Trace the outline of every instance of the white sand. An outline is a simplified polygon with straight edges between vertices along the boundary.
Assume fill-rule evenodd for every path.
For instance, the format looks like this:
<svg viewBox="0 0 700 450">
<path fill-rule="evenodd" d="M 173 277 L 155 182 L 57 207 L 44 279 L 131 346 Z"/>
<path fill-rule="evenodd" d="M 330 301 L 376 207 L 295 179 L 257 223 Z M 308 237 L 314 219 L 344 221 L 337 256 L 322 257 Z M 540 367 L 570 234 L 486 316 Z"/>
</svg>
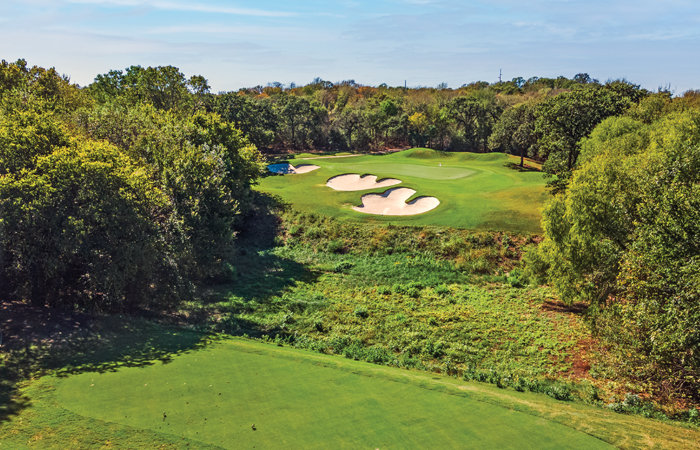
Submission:
<svg viewBox="0 0 700 450">
<path fill-rule="evenodd" d="M 407 199 L 414 195 L 417 191 L 406 188 L 395 188 L 386 191 L 382 194 L 367 194 L 362 196 L 362 205 L 353 207 L 354 210 L 365 213 L 371 214 L 397 216 L 420 214 L 431 210 L 437 207 L 440 203 L 438 199 L 434 197 L 420 197 L 406 204 Z"/>
<path fill-rule="evenodd" d="M 279 164 L 268 165 L 268 170 L 271 172 L 281 174 L 300 174 L 307 173 L 320 168 L 320 166 L 308 164 L 303 164 L 296 166 L 286 163 Z"/>
<path fill-rule="evenodd" d="M 357 174 L 345 174 L 343 175 L 335 176 L 327 181 L 326 186 L 339 191 L 356 191 L 393 186 L 401 183 L 401 180 L 388 178 L 377 181 L 377 177 L 372 175 L 361 176 Z"/>
</svg>

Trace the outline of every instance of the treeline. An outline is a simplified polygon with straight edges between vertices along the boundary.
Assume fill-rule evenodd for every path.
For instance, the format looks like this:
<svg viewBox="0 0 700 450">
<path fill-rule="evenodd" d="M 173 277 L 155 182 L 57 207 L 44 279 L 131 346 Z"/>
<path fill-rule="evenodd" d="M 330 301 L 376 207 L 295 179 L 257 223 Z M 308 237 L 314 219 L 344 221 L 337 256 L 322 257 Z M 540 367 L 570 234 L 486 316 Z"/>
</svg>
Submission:
<svg viewBox="0 0 700 450">
<path fill-rule="evenodd" d="M 118 98 L 110 102 L 100 101 L 90 89 L 80 89 L 53 69 L 30 67 L 22 60 L 15 63 L 0 63 L 0 287 L 0 295 L 13 299 L 28 299 L 35 303 L 103 310 L 121 310 L 179 301 L 190 294 L 193 282 L 231 275 L 227 260 L 232 251 L 237 219 L 251 205 L 251 186 L 262 173 L 262 157 L 255 147 L 231 124 L 198 105 L 197 79 L 191 80 L 191 91 L 177 92 L 172 87 L 136 100 Z"/>
<path fill-rule="evenodd" d="M 656 94 L 623 79 L 601 83 L 584 73 L 572 77 L 516 79 L 493 84 L 479 81 L 452 90 L 443 85 L 434 88 L 374 87 L 361 85 L 352 80 L 337 83 L 316 79 L 305 86 L 285 85 L 278 83 L 216 94 L 210 93 L 206 80 L 200 76 L 186 77 L 172 66 L 144 68 L 133 66 L 123 71 L 117 70 L 98 76 L 87 89 L 100 104 L 108 104 L 116 101 L 126 105 L 148 102 L 157 109 L 185 111 L 201 109 L 219 114 L 224 121 L 234 124 L 258 149 L 318 149 L 334 151 L 367 151 L 395 147 L 424 147 L 452 151 L 501 151 L 545 161 L 545 173 L 558 176 L 552 180 L 552 187 L 562 190 L 576 163 L 579 151 L 577 143 L 605 118 L 620 115 L 634 106 L 641 119 L 649 121 L 664 111 L 682 109 L 700 102 L 698 92 L 690 91 L 684 97 L 673 99 L 670 91 L 660 88 Z"/>
<path fill-rule="evenodd" d="M 561 298 L 568 302 L 582 301 L 589 305 L 588 314 L 593 329 L 606 350 L 606 377 L 630 380 L 634 389 L 676 402 L 700 403 L 700 107 L 677 108 L 672 102 L 650 97 L 628 110 L 623 116 L 608 118 L 577 143 L 578 160 L 566 190 L 553 197 L 543 212 L 544 242 L 527 258 L 529 270 L 552 283 Z"/>
</svg>

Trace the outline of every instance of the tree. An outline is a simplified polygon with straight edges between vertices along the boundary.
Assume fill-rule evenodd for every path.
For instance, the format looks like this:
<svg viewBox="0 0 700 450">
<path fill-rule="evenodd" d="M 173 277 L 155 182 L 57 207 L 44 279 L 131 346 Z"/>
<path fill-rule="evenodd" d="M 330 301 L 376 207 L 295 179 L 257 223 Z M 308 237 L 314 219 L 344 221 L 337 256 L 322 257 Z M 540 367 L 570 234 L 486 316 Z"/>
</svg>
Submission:
<svg viewBox="0 0 700 450">
<path fill-rule="evenodd" d="M 214 103 L 214 111 L 221 115 L 225 120 L 231 123 L 237 128 L 241 130 L 256 147 L 261 148 L 267 148 L 273 143 L 278 123 L 272 105 L 269 99 L 255 100 L 243 95 L 231 92 L 218 95 Z"/>
<path fill-rule="evenodd" d="M 152 300 L 166 301 L 176 283 L 166 275 L 171 268 L 163 266 L 169 259 L 167 249 L 159 238 L 161 225 L 157 219 L 167 200 L 151 183 L 145 171 L 111 145 L 103 143 L 79 142 L 76 146 L 62 148 L 38 158 L 33 169 L 0 177 L 0 200 L 2 239 L 4 258 L 2 270 L 6 274 L 7 288 L 18 298 L 27 298 L 40 305 L 79 307 L 101 310 L 122 310 L 149 304 Z"/>
<path fill-rule="evenodd" d="M 177 260 L 183 273 L 192 280 L 215 277 L 233 250 L 235 225 L 238 218 L 249 210 L 252 204 L 251 186 L 256 182 L 262 171 L 262 156 L 232 124 L 225 122 L 216 114 L 200 112 L 185 119 L 172 111 L 160 111 L 147 103 L 130 108 L 115 103 L 99 107 L 80 117 L 80 125 L 94 140 L 108 140 L 145 167 L 154 184 L 160 187 L 168 198 L 168 222 L 172 227 L 172 233 L 166 238 L 176 250 Z"/>
<path fill-rule="evenodd" d="M 596 331 L 614 355 L 611 361 L 616 372 L 641 382 L 663 384 L 667 395 L 688 395 L 697 401 L 700 397 L 700 356 L 696 353 L 700 340 L 700 247 L 697 242 L 700 232 L 700 112 L 696 110 L 670 114 L 649 126 L 626 117 L 605 119 L 581 145 L 580 165 L 573 175 L 567 191 L 553 198 L 543 212 L 544 240 L 538 252 L 548 264 L 548 275 L 559 295 L 567 302 L 584 301 L 590 305 L 588 312 Z"/>
<path fill-rule="evenodd" d="M 495 121 L 500 114 L 500 109 L 496 102 L 495 93 L 484 90 L 482 91 L 477 91 L 468 96 L 457 97 L 448 104 L 449 117 L 453 120 L 462 131 L 466 141 L 471 143 L 472 146 L 486 150 L 488 147 L 488 138 L 491 133 Z"/>
<path fill-rule="evenodd" d="M 65 125 L 56 118 L 55 114 L 46 110 L 45 102 L 36 101 L 29 105 L 23 105 L 13 99 L 6 99 L 0 111 L 0 176 L 17 173 L 23 170 L 31 170 L 36 163 L 37 158 L 50 154 L 55 147 L 65 146 L 69 144 L 70 138 Z"/>
<path fill-rule="evenodd" d="M 520 166 L 524 167 L 524 157 L 529 154 L 533 155 L 537 153 L 537 135 L 535 129 L 535 124 L 536 118 L 533 104 L 524 103 L 511 108 L 504 111 L 497 121 L 489 138 L 489 148 L 493 150 L 500 149 L 506 152 L 519 155 L 521 159 Z"/>
<path fill-rule="evenodd" d="M 98 75 L 88 89 L 96 100 L 101 103 L 110 102 L 120 97 L 125 98 L 132 104 L 147 102 L 162 110 L 175 110 L 185 113 L 193 113 L 200 109 L 204 106 L 204 100 L 210 88 L 206 79 L 200 75 L 191 76 L 189 80 L 175 66 L 163 66 L 143 68 L 139 66 L 131 66 L 124 71 L 114 70 L 102 75 Z"/>
<path fill-rule="evenodd" d="M 563 93 L 539 103 L 535 111 L 537 118 L 535 130 L 540 136 L 539 145 L 541 156 L 548 158 L 543 170 L 550 176 L 557 175 L 557 179 L 549 183 L 555 192 L 565 190 L 573 169 L 576 164 L 580 150 L 578 144 L 581 139 L 589 135 L 594 128 L 607 117 L 619 115 L 630 106 L 630 100 L 616 92 L 600 88 L 585 88 Z"/>
<path fill-rule="evenodd" d="M 352 137 L 353 135 L 360 126 L 362 122 L 361 112 L 357 109 L 353 107 L 345 107 L 340 113 L 335 115 L 334 125 L 338 127 L 343 133 L 348 142 L 349 149 L 354 149 Z"/>
<path fill-rule="evenodd" d="M 288 133 L 291 146 L 296 149 L 307 145 L 304 139 L 300 139 L 305 137 L 308 132 L 310 127 L 314 125 L 314 112 L 309 101 L 305 98 L 292 95 L 285 95 L 280 97 L 275 106 L 280 121 L 281 131 Z"/>
</svg>

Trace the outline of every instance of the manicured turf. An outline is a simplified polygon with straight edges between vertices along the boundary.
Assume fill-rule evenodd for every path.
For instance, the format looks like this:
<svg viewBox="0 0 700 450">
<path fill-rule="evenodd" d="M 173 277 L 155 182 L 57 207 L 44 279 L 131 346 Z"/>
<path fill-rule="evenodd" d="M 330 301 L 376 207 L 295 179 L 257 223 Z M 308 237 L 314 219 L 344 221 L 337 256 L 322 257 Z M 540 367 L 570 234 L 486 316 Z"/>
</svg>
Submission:
<svg viewBox="0 0 700 450">
<path fill-rule="evenodd" d="M 521 172 L 511 167 L 520 159 L 504 154 L 447 153 L 424 149 L 413 149 L 391 154 L 305 159 L 297 157 L 292 163 L 314 163 L 322 168 L 302 175 L 272 176 L 264 178 L 257 189 L 278 195 L 302 211 L 317 212 L 344 220 L 374 222 L 388 222 L 407 225 L 435 225 L 462 228 L 479 228 L 521 232 L 540 232 L 540 210 L 547 197 L 541 172 L 531 171 Z M 396 187 L 407 187 L 417 191 L 413 198 L 424 196 L 435 196 L 442 202 L 435 210 L 415 216 L 376 216 L 353 211 L 350 207 L 361 205 L 361 195 L 372 192 L 384 192 L 386 188 L 355 192 L 338 192 L 325 186 L 326 181 L 333 176 L 348 173 L 369 174 L 384 178 L 397 178 L 404 182 Z"/>
<path fill-rule="evenodd" d="M 83 374 L 67 378 L 59 384 L 56 396 L 61 406 L 79 415 L 162 433 L 172 434 L 229 449 L 272 448 L 315 449 L 340 448 L 397 449 L 475 448 L 486 449 L 597 449 L 611 448 L 602 441 L 563 425 L 484 401 L 464 390 L 464 395 L 441 388 L 442 383 L 452 379 L 392 369 L 296 350 L 238 340 L 227 340 L 178 357 L 168 364 L 159 363 L 142 368 L 124 368 L 115 372 Z"/>
</svg>

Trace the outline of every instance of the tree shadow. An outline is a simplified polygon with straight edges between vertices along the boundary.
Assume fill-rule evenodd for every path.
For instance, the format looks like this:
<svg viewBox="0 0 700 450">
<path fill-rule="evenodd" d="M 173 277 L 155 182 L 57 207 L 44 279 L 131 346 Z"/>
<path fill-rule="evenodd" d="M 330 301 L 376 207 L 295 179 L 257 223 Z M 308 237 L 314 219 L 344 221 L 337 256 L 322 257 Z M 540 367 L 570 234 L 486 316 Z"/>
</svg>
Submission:
<svg viewBox="0 0 700 450">
<path fill-rule="evenodd" d="M 236 269 L 237 277 L 232 283 L 209 286 L 213 294 L 202 296 L 200 303 L 228 301 L 235 296 L 237 302 L 231 304 L 228 312 L 234 312 L 220 321 L 207 312 L 191 321 L 185 320 L 178 312 L 154 309 L 133 311 L 131 316 L 114 315 L 99 316 L 68 310 L 30 305 L 22 302 L 3 302 L 0 311 L 0 328 L 3 332 L 3 341 L 0 347 L 0 423 L 9 420 L 30 406 L 30 400 L 21 394 L 18 387 L 21 382 L 39 376 L 50 374 L 62 377 L 85 372 L 106 373 L 129 367 L 144 367 L 159 363 L 167 364 L 180 354 L 193 352 L 224 336 L 188 330 L 193 327 L 239 335 L 257 336 L 285 332 L 280 328 L 262 330 L 259 325 L 241 318 L 236 314 L 255 302 L 270 302 L 273 297 L 299 282 L 314 282 L 319 275 L 301 264 L 270 252 L 276 245 L 282 222 L 276 213 L 288 207 L 277 198 L 256 193 L 255 206 L 245 219 L 239 235 L 236 253 L 231 263 Z M 165 326 L 161 323 L 179 325 L 175 327 Z"/>
<path fill-rule="evenodd" d="M 1 326 L 4 332 L 4 340 L 0 352 L 0 423 L 9 420 L 31 405 L 30 400 L 19 392 L 18 386 L 21 382 L 35 377 L 50 374 L 61 377 L 84 372 L 112 372 L 125 367 L 146 367 L 160 362 L 167 365 L 177 355 L 197 350 L 221 338 L 220 336 L 166 327 L 137 318 L 124 316 L 113 316 L 99 317 L 67 310 L 29 305 L 21 302 L 8 302 L 2 304 Z"/>
<path fill-rule="evenodd" d="M 219 312 L 226 312 L 226 323 L 218 322 L 213 328 L 233 335 L 261 335 L 261 330 L 247 322 L 230 316 L 246 312 L 252 312 L 262 304 L 270 304 L 273 299 L 299 283 L 314 283 L 321 274 L 294 260 L 278 256 L 272 251 L 281 244 L 279 240 L 282 232 L 279 214 L 290 206 L 277 197 L 256 192 L 255 206 L 246 217 L 237 236 L 235 254 L 229 262 L 235 269 L 236 275 L 234 280 L 228 283 L 210 284 L 199 291 L 199 303 L 205 307 L 197 311 L 192 311 L 187 314 L 202 314 L 195 321 L 205 320 L 207 305 L 219 305 Z"/>
<path fill-rule="evenodd" d="M 521 167 L 518 163 L 510 162 L 504 164 L 504 168 L 505 167 L 512 170 L 516 170 L 519 172 L 541 172 L 541 169 L 538 168 L 527 164 Z"/>
</svg>

